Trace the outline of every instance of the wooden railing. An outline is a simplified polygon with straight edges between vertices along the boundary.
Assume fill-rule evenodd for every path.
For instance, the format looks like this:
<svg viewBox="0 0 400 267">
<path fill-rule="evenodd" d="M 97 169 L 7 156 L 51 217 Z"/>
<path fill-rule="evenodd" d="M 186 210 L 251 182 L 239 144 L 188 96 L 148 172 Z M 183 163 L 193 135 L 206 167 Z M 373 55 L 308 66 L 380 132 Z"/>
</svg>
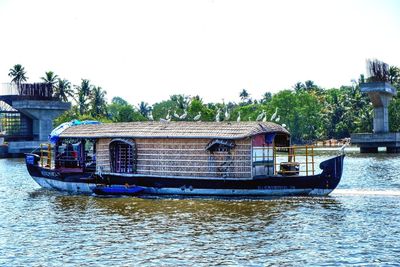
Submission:
<svg viewBox="0 0 400 267">
<path fill-rule="evenodd" d="M 40 163 L 41 167 L 50 169 L 52 164 L 52 148 L 50 143 L 45 143 L 40 145 Z"/>
<path fill-rule="evenodd" d="M 315 174 L 314 146 L 307 145 L 305 146 L 278 147 L 274 147 L 274 165 L 275 175 L 298 175 L 301 173 L 305 174 L 306 176 Z M 278 160 L 278 154 L 283 152 L 287 154 L 287 161 Z M 279 158 L 281 160 L 283 156 Z"/>
</svg>

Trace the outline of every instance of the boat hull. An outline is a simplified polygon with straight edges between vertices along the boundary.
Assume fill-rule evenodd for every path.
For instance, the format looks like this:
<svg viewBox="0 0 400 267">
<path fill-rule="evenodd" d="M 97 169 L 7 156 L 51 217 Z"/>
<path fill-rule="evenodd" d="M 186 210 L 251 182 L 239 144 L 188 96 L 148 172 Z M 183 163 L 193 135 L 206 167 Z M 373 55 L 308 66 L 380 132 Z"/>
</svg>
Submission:
<svg viewBox="0 0 400 267">
<path fill-rule="evenodd" d="M 201 196 L 246 197 L 289 196 L 316 196 L 327 195 L 335 189 L 340 181 L 342 175 L 344 154 L 328 160 L 321 163 L 322 174 L 310 176 L 271 176 L 257 177 L 246 179 L 233 179 L 212 177 L 208 178 L 199 177 L 195 178 L 191 177 L 165 177 L 138 175 L 106 174 L 100 175 L 95 175 L 92 173 L 61 173 L 56 170 L 51 170 L 42 168 L 33 164 L 27 164 L 28 170 L 35 181 L 41 186 L 45 188 L 73 193 L 90 194 L 102 192 L 113 192 L 112 195 L 135 195 L 139 196 L 164 195 Z M 142 187 L 142 190 L 128 190 L 134 186 Z M 100 185 L 101 188 L 110 187 L 110 189 L 99 191 Z"/>
</svg>

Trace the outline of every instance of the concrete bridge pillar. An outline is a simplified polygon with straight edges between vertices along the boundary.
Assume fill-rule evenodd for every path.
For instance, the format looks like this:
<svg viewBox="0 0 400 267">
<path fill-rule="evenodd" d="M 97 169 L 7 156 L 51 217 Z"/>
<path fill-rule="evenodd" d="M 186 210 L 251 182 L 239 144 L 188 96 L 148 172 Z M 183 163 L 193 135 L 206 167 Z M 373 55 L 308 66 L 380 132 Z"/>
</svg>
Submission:
<svg viewBox="0 0 400 267">
<path fill-rule="evenodd" d="M 33 120 L 33 133 L 34 141 L 47 141 L 49 135 L 53 128 L 53 120 L 62 114 L 62 113 L 71 108 L 71 103 L 67 103 L 58 101 L 44 100 L 12 100 L 12 106 L 20 112 L 27 116 Z"/>
<path fill-rule="evenodd" d="M 366 83 L 361 85 L 361 91 L 368 93 L 374 108 L 374 114 L 373 125 L 374 133 L 385 133 L 389 132 L 389 116 L 388 109 L 389 103 L 392 98 L 396 93 L 396 89 L 388 83 L 382 82 L 372 82 Z"/>
<path fill-rule="evenodd" d="M 374 110 L 373 126 L 374 132 L 378 133 L 383 132 L 389 132 L 389 119 L 388 110 L 387 106 L 385 107 L 375 107 Z"/>
<path fill-rule="evenodd" d="M 360 148 L 360 153 L 377 153 L 379 147 L 386 147 L 387 153 L 400 153 L 400 133 L 389 133 L 389 115 L 388 110 L 389 102 L 396 93 L 396 89 L 388 83 L 382 82 L 371 82 L 369 83 L 361 84 L 361 91 L 368 93 L 374 108 L 374 116 L 373 125 L 374 133 L 360 133 L 351 135 L 351 140 L 352 144 L 357 144 Z"/>
</svg>

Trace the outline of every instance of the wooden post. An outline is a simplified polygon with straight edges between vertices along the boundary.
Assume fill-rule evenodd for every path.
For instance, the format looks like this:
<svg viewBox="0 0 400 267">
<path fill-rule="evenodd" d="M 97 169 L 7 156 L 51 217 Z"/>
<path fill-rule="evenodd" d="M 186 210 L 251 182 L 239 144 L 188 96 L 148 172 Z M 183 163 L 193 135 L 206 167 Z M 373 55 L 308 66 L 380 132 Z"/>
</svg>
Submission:
<svg viewBox="0 0 400 267">
<path fill-rule="evenodd" d="M 308 160 L 308 145 L 306 145 L 305 148 L 306 162 L 306 176 L 308 176 L 308 163 L 309 165 Z"/>
<path fill-rule="evenodd" d="M 43 166 L 43 144 L 40 144 L 40 162 L 42 168 Z"/>
<path fill-rule="evenodd" d="M 47 165 L 50 169 L 51 167 L 51 162 L 52 156 L 51 147 L 51 143 L 49 143 L 48 146 L 48 152 Z"/>
<path fill-rule="evenodd" d="M 273 153 L 274 163 L 274 173 L 276 176 L 277 172 L 277 168 L 276 155 L 276 148 L 274 145 L 273 149 Z"/>
<path fill-rule="evenodd" d="M 313 145 L 311 149 L 312 159 L 312 175 L 314 175 L 314 149 Z"/>
<path fill-rule="evenodd" d="M 293 145 L 293 162 L 296 162 L 296 150 L 295 152 L 296 148 L 295 145 L 294 147 Z"/>
</svg>

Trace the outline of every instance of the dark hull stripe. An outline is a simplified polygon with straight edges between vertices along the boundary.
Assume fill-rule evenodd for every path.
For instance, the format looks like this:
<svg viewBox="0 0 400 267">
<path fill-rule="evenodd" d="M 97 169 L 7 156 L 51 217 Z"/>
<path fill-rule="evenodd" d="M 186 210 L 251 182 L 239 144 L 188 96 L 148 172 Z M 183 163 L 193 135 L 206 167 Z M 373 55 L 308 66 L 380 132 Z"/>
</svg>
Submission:
<svg viewBox="0 0 400 267">
<path fill-rule="evenodd" d="M 343 161 L 344 155 L 327 160 L 321 163 L 322 174 L 311 176 L 261 177 L 247 180 L 219 179 L 209 179 L 150 177 L 143 176 L 139 177 L 134 176 L 132 177 L 113 175 L 94 176 L 93 173 L 63 173 L 61 174 L 54 170 L 43 169 L 37 166 L 27 164 L 30 175 L 37 178 L 46 178 L 46 180 L 51 180 L 68 183 L 123 185 L 127 184 L 141 186 L 147 188 L 146 192 L 154 194 L 163 194 L 169 192 L 180 194 L 195 194 L 197 190 L 202 190 L 201 195 L 205 192 L 218 194 L 218 190 L 224 190 L 222 195 L 226 195 L 230 189 L 233 195 L 238 195 L 233 190 L 244 192 L 251 190 L 256 191 L 264 190 L 269 191 L 279 192 L 279 190 L 286 192 L 289 194 L 290 190 L 299 190 L 304 189 L 304 194 L 311 190 L 317 189 L 331 191 L 336 188 L 341 178 L 343 167 Z"/>
</svg>

